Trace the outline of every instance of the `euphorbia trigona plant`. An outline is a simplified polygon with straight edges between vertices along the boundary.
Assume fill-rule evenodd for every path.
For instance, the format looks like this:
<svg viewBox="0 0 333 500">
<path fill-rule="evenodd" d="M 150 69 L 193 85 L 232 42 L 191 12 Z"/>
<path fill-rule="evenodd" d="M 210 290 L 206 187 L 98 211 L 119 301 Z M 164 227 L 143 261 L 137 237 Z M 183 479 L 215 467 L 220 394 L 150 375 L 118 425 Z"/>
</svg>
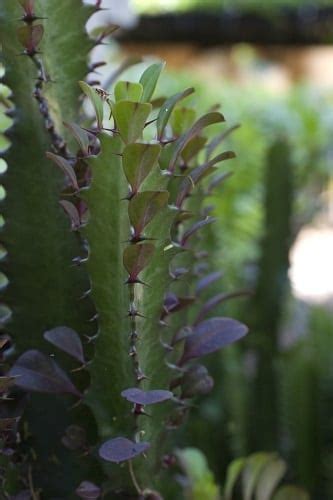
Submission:
<svg viewBox="0 0 333 500">
<path fill-rule="evenodd" d="M 138 82 L 119 81 L 111 90 L 92 86 L 85 82 L 87 52 L 103 38 L 90 42 L 85 33 L 85 22 L 95 9 L 82 6 L 81 0 L 21 0 L 3 0 L 0 7 L 0 25 L 4 74 L 0 97 L 1 164 L 5 191 L 3 241 L 3 289 L 1 353 L 1 478 L 4 498 L 161 498 L 164 494 L 160 471 L 172 462 L 171 430 L 180 426 L 189 411 L 191 398 L 210 391 L 213 381 L 199 359 L 245 336 L 247 327 L 230 318 L 211 317 L 214 302 L 201 303 L 200 295 L 220 274 L 207 271 L 209 259 L 201 236 L 206 225 L 214 222 L 204 200 L 226 175 L 215 174 L 219 163 L 235 156 L 230 151 L 212 156 L 223 135 L 209 142 L 203 131 L 209 126 L 224 122 L 222 114 L 214 110 L 197 119 L 194 108 L 183 107 L 183 101 L 194 92 L 191 88 L 166 99 L 152 100 L 163 65 L 158 63 L 147 67 Z M 82 92 L 90 101 L 95 112 L 95 121 L 84 118 L 79 97 Z"/>
</svg>

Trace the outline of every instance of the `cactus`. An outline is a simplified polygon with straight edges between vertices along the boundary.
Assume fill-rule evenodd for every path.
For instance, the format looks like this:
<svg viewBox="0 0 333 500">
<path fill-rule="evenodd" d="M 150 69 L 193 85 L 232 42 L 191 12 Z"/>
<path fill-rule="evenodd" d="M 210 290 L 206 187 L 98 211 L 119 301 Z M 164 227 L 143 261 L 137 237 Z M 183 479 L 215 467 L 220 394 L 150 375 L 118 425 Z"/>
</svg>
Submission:
<svg viewBox="0 0 333 500">
<path fill-rule="evenodd" d="M 163 457 L 172 450 L 169 432 L 181 423 L 189 411 L 191 398 L 212 388 L 212 379 L 197 360 L 245 336 L 248 328 L 231 318 L 210 317 L 211 308 L 196 313 L 193 294 L 198 276 L 198 263 L 205 257 L 198 234 L 212 220 L 204 206 L 206 177 L 216 172 L 216 165 L 234 156 L 229 152 L 207 159 L 202 153 L 206 143 L 204 128 L 224 121 L 223 114 L 213 111 L 197 119 L 192 108 L 182 108 L 183 119 L 179 119 L 179 102 L 194 92 L 190 88 L 157 104 L 152 98 L 164 64 L 149 65 L 138 82 L 119 81 L 112 89 L 93 88 L 84 81 L 87 55 L 93 44 L 84 33 L 85 22 L 94 9 L 83 7 L 79 0 L 53 2 L 22 0 L 18 4 L 5 0 L 0 8 L 1 36 L 5 74 L 0 119 L 5 133 L 1 143 L 7 168 L 3 183 L 5 189 L 3 242 L 6 254 L 3 264 L 4 304 L 4 332 L 1 338 L 3 387 L 1 411 L 3 435 L 1 447 L 5 459 L 1 478 L 6 496 L 28 492 L 34 498 L 70 498 L 75 494 L 82 498 L 121 498 L 126 495 L 143 498 L 159 498 Z M 79 100 L 81 92 L 90 100 L 97 116 L 89 128 L 84 128 Z M 129 470 L 118 467 L 119 462 L 127 462 Z M 81 403 L 70 412 L 70 404 Z M 14 458 L 5 452 L 13 448 Z M 6 123 L 8 112 L 14 118 Z M 14 442 L 19 432 L 20 444 Z M 19 42 L 24 46 L 21 56 Z"/>
</svg>

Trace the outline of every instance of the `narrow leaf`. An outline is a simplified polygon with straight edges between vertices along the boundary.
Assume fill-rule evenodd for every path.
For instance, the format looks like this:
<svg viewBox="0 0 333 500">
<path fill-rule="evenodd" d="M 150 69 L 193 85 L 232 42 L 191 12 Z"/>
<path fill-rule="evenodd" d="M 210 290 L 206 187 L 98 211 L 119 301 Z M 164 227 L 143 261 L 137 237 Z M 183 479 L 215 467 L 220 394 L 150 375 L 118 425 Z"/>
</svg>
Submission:
<svg viewBox="0 0 333 500">
<path fill-rule="evenodd" d="M 9 372 L 9 377 L 17 377 L 15 385 L 27 391 L 51 393 L 56 394 L 69 393 L 81 398 L 81 395 L 62 369 L 49 357 L 36 350 L 29 350 L 20 356 Z"/>
<path fill-rule="evenodd" d="M 253 495 L 259 478 L 262 472 L 269 462 L 276 458 L 276 454 L 270 453 L 259 452 L 251 455 L 247 460 L 242 476 L 242 489 L 244 500 L 251 500 Z"/>
<path fill-rule="evenodd" d="M 216 221 L 217 220 L 213 217 L 207 217 L 204 219 L 199 221 L 194 224 L 187 230 L 184 233 L 181 240 L 181 246 L 185 247 L 190 237 L 191 237 L 199 230 L 207 225 L 212 223 Z"/>
<path fill-rule="evenodd" d="M 209 312 L 211 312 L 214 308 L 228 300 L 240 297 L 248 296 L 252 293 L 248 290 L 242 290 L 234 292 L 226 293 L 221 293 L 214 296 L 210 299 L 203 305 L 196 318 L 194 324 L 197 324 L 205 318 Z"/>
<path fill-rule="evenodd" d="M 149 263 L 153 255 L 155 248 L 153 244 L 149 243 L 141 243 L 139 244 L 131 245 L 127 247 L 124 251 L 123 256 L 123 262 L 126 269 L 129 274 L 130 280 L 136 280 L 139 274 Z"/>
<path fill-rule="evenodd" d="M 212 140 L 207 146 L 206 151 L 207 160 L 208 160 L 215 149 L 229 136 L 232 132 L 240 127 L 240 126 L 241 125 L 237 124 L 220 134 L 215 137 Z"/>
<path fill-rule="evenodd" d="M 80 149 L 84 155 L 88 155 L 89 153 L 90 140 L 88 132 L 76 124 L 74 123 L 65 123 L 64 125 L 69 129 L 74 137 L 80 148 Z"/>
<path fill-rule="evenodd" d="M 169 194 L 167 191 L 144 191 L 137 194 L 130 200 L 128 210 L 130 221 L 135 231 L 135 235 L 139 237 L 143 230 L 160 211 L 163 208 L 167 205 Z"/>
<path fill-rule="evenodd" d="M 295 486 L 290 485 L 286 485 L 278 489 L 272 500 L 310 500 L 310 495 L 304 490 Z"/>
<path fill-rule="evenodd" d="M 141 137 L 147 119 L 152 109 L 151 104 L 145 103 L 136 103 L 129 101 L 121 101 L 114 104 L 112 108 L 113 114 L 116 124 L 116 125 L 123 140 L 126 144 L 134 142 Z"/>
<path fill-rule="evenodd" d="M 184 352 L 179 364 L 182 365 L 191 359 L 197 358 L 215 352 L 224 347 L 240 339 L 246 335 L 248 331 L 247 327 L 241 323 L 233 319 L 222 317 L 208 319 L 195 327 L 194 326 L 193 333 L 186 337 L 184 347 Z"/>
<path fill-rule="evenodd" d="M 104 109 L 103 101 L 94 88 L 89 85 L 85 82 L 80 80 L 79 84 L 81 88 L 81 89 L 91 102 L 94 108 L 96 116 L 98 128 L 100 129 L 103 127 L 103 123 Z"/>
<path fill-rule="evenodd" d="M 157 129 L 158 139 L 161 140 L 162 138 L 169 119 L 172 112 L 175 107 L 181 100 L 194 93 L 194 88 L 189 88 L 184 91 L 176 94 L 165 101 L 161 107 L 157 119 Z"/>
<path fill-rule="evenodd" d="M 233 491 L 237 481 L 246 463 L 246 458 L 239 458 L 232 461 L 228 467 L 226 476 L 224 493 L 225 497 L 225 500 L 232 500 L 233 496 Z"/>
<path fill-rule="evenodd" d="M 126 146 L 123 152 L 123 168 L 127 179 L 131 187 L 133 193 L 136 193 L 144 180 L 149 174 L 157 163 L 159 155 L 162 147 L 158 144 L 134 143 Z"/>
<path fill-rule="evenodd" d="M 141 84 L 133 82 L 125 81 L 121 81 L 116 84 L 114 91 L 116 101 L 126 100 L 135 102 L 139 102 L 142 96 L 143 92 L 143 88 Z"/>
<path fill-rule="evenodd" d="M 223 273 L 219 271 L 211 273 L 199 280 L 196 286 L 196 290 L 195 291 L 197 295 L 199 294 L 211 284 L 215 282 L 220 279 L 223 275 Z"/>
<path fill-rule="evenodd" d="M 207 190 L 207 194 L 209 195 L 221 184 L 228 178 L 232 175 L 232 172 L 226 172 L 224 173 L 223 173 L 214 178 L 210 183 Z"/>
<path fill-rule="evenodd" d="M 44 338 L 49 342 L 74 358 L 84 364 L 85 362 L 82 343 L 80 338 L 76 331 L 72 329 L 65 326 L 60 326 L 44 333 Z"/>
<path fill-rule="evenodd" d="M 141 454 L 145 452 L 150 448 L 150 444 L 147 442 L 136 443 L 122 437 L 118 437 L 110 440 L 106 442 L 100 447 L 99 452 L 100 457 L 109 462 L 119 463 L 130 460 Z"/>
<path fill-rule="evenodd" d="M 47 152 L 46 154 L 47 158 L 48 158 L 54 162 L 65 174 L 69 179 L 73 187 L 77 192 L 79 189 L 79 187 L 76 175 L 74 170 L 71 164 L 64 158 L 51 152 Z"/>
<path fill-rule="evenodd" d="M 59 203 L 62 207 L 69 217 L 71 222 L 71 227 L 73 231 L 79 229 L 81 225 L 81 221 L 79 213 L 74 204 L 66 200 L 60 200 Z"/>
<path fill-rule="evenodd" d="M 280 458 L 278 458 L 270 462 L 266 465 L 259 478 L 256 489 L 255 496 L 255 500 L 270 500 L 276 488 L 280 481 L 283 477 L 286 471 L 287 467 L 285 461 Z"/>
<path fill-rule="evenodd" d="M 145 70 L 140 79 L 140 83 L 143 88 L 143 93 L 141 98 L 141 102 L 149 102 L 152 97 L 154 92 L 160 75 L 166 63 L 157 63 L 150 66 Z"/>
<path fill-rule="evenodd" d="M 173 396 L 172 392 L 165 390 L 153 390 L 145 391 L 138 388 L 130 388 L 121 392 L 122 397 L 123 397 L 128 401 L 136 404 L 143 405 L 150 405 L 159 403 L 163 402 L 172 398 Z"/>
</svg>

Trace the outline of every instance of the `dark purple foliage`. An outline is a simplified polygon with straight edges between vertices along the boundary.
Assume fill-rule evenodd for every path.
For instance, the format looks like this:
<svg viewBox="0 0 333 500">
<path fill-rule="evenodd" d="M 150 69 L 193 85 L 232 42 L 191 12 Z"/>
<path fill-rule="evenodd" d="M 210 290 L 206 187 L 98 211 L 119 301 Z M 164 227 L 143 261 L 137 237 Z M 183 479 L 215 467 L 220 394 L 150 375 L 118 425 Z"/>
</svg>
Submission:
<svg viewBox="0 0 333 500">
<path fill-rule="evenodd" d="M 155 390 L 145 391 L 138 388 L 130 388 L 121 392 L 122 397 L 123 397 L 128 401 L 136 404 L 143 405 L 150 405 L 160 403 L 167 400 L 171 399 L 173 396 L 172 392 L 165 390 Z"/>
<path fill-rule="evenodd" d="M 88 481 L 83 481 L 78 487 L 75 492 L 80 498 L 87 500 L 96 500 L 100 497 L 101 493 L 101 489 L 99 487 L 92 483 Z"/>
<path fill-rule="evenodd" d="M 29 350 L 20 356 L 9 372 L 9 376 L 13 377 L 17 377 L 15 385 L 27 391 L 50 393 L 56 394 L 69 393 L 81 398 L 81 395 L 62 369 L 49 357 L 36 350 Z"/>
<path fill-rule="evenodd" d="M 182 390 L 181 397 L 184 398 L 189 398 L 200 395 L 205 395 L 212 391 L 214 384 L 214 379 L 210 376 L 206 367 L 202 365 L 197 364 L 190 367 L 186 372 L 183 377 L 181 381 L 181 386 Z"/>
<path fill-rule="evenodd" d="M 178 365 L 182 365 L 188 361 L 214 352 L 238 340 L 246 335 L 248 331 L 247 327 L 241 323 L 230 318 L 218 317 L 204 321 L 193 328 L 193 332 L 185 338 L 184 349 L 184 353 Z"/>
<path fill-rule="evenodd" d="M 44 338 L 52 344 L 68 354 L 83 364 L 85 363 L 83 348 L 81 340 L 77 332 L 70 328 L 65 326 L 60 326 L 48 331 L 44 332 Z"/>
<path fill-rule="evenodd" d="M 209 274 L 204 277 L 198 281 L 196 288 L 196 294 L 200 293 L 211 284 L 218 280 L 223 276 L 222 272 L 217 271 Z"/>
<path fill-rule="evenodd" d="M 146 442 L 137 443 L 133 442 L 126 438 L 121 437 L 117 437 L 106 442 L 100 447 L 99 452 L 100 457 L 107 461 L 118 463 L 130 460 L 143 453 L 147 451 L 150 447 L 150 443 Z"/>
</svg>

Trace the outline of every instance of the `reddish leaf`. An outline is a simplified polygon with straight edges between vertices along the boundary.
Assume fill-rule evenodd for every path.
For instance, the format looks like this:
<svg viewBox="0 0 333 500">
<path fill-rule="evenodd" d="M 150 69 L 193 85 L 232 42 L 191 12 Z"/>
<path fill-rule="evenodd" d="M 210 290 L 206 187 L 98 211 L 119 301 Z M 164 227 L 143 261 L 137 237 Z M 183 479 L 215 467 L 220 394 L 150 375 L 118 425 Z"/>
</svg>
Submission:
<svg viewBox="0 0 333 500">
<path fill-rule="evenodd" d="M 92 483 L 88 481 L 83 481 L 76 490 L 75 493 L 81 498 L 87 500 L 96 500 L 100 497 L 101 493 L 101 489 L 99 487 Z"/>
<path fill-rule="evenodd" d="M 138 388 L 130 388 L 121 392 L 122 397 L 123 397 L 128 401 L 136 404 L 143 405 L 150 405 L 159 403 L 163 402 L 172 398 L 173 396 L 172 392 L 165 390 L 153 390 L 145 391 Z"/>
<path fill-rule="evenodd" d="M 44 33 L 44 29 L 42 24 L 35 24 L 33 25 L 29 24 L 25 24 L 27 25 L 21 26 L 17 29 L 17 33 L 19 41 L 29 54 L 35 54 L 38 45 L 42 39 Z"/>
<path fill-rule="evenodd" d="M 161 150 L 160 144 L 133 143 L 126 146 L 123 152 L 123 166 L 124 172 L 133 192 L 136 193 L 144 180 L 156 164 Z"/>
<path fill-rule="evenodd" d="M 71 227 L 73 231 L 77 230 L 80 228 L 81 224 L 80 214 L 74 204 L 66 200 L 60 200 L 59 202 L 62 207 L 69 217 L 71 222 Z"/>
<path fill-rule="evenodd" d="M 107 461 L 118 463 L 130 460 L 143 453 L 147 451 L 150 447 L 150 443 L 146 442 L 136 443 L 122 437 L 118 437 L 110 440 L 106 442 L 100 447 L 99 452 L 100 457 Z"/>
<path fill-rule="evenodd" d="M 45 332 L 44 337 L 45 339 L 83 364 L 85 363 L 83 348 L 81 340 L 77 332 L 72 329 L 65 326 L 61 326 Z"/>
<path fill-rule="evenodd" d="M 135 231 L 135 236 L 140 236 L 145 227 L 150 223 L 157 213 L 158 213 L 167 205 L 169 194 L 167 191 L 145 191 L 136 194 L 130 201 L 128 209 L 130 221 Z"/>
<path fill-rule="evenodd" d="M 51 393 L 56 394 L 69 393 L 81 397 L 81 395 L 62 369 L 49 357 L 36 350 L 29 350 L 19 357 L 19 358 L 9 372 L 9 376 L 13 377 L 17 377 L 15 385 L 27 391 Z"/>
<path fill-rule="evenodd" d="M 202 322 L 193 329 L 193 333 L 189 335 L 185 338 L 184 348 L 184 352 L 179 364 L 182 365 L 188 361 L 215 352 L 224 347 L 240 339 L 246 335 L 248 331 L 247 327 L 238 321 L 228 318 L 216 317 L 218 318 L 212 318 Z"/>
<path fill-rule="evenodd" d="M 155 250 L 154 244 L 148 243 L 141 243 L 139 244 L 131 245 L 127 247 L 124 251 L 123 256 L 123 262 L 125 267 L 129 274 L 130 281 L 135 281 L 140 273 L 149 263 Z"/>
<path fill-rule="evenodd" d="M 79 188 L 75 172 L 71 164 L 64 158 L 51 152 L 47 152 L 46 155 L 49 159 L 53 161 L 63 172 L 69 179 L 71 184 L 76 191 L 80 190 L 79 189 Z"/>
</svg>

